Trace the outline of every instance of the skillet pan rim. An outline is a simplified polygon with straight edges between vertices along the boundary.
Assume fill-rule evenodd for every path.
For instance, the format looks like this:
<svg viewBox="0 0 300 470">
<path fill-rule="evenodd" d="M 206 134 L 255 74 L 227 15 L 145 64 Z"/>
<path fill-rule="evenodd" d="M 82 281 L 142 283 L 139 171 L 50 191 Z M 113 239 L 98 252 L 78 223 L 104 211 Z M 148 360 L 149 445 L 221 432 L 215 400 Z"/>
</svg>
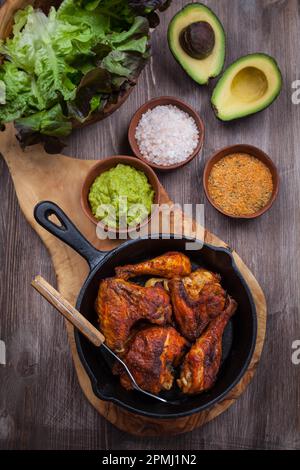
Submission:
<svg viewBox="0 0 300 470">
<path fill-rule="evenodd" d="M 241 380 L 245 374 L 251 362 L 255 349 L 257 337 L 257 313 L 255 304 L 252 294 L 239 269 L 233 257 L 231 248 L 220 247 L 199 241 L 202 245 L 201 251 L 204 246 L 213 251 L 227 254 L 230 259 L 232 268 L 240 280 L 247 294 L 251 309 L 251 315 L 253 328 L 253 332 L 251 340 L 251 347 L 243 366 L 236 378 L 222 393 L 207 403 L 196 407 L 188 411 L 178 412 L 171 414 L 146 411 L 138 409 L 111 395 L 103 393 L 98 387 L 98 382 L 87 361 L 83 352 L 81 342 L 82 336 L 78 330 L 74 330 L 76 348 L 81 362 L 90 380 L 93 392 L 100 400 L 111 402 L 131 413 L 146 417 L 164 420 L 181 418 L 186 417 L 202 412 L 211 408 L 222 401 L 226 396 Z M 87 287 L 95 274 L 104 264 L 118 252 L 139 241 L 152 239 L 146 236 L 133 240 L 129 240 L 104 254 L 103 258 L 99 262 L 89 273 L 79 293 L 76 303 L 76 307 L 80 312 L 80 307 Z M 198 242 L 195 238 L 184 236 L 183 239 L 189 242 Z M 163 234 L 159 234 L 153 237 L 152 240 L 163 239 Z M 173 240 L 177 238 L 172 234 L 169 239 Z M 174 406 L 167 404 L 163 406 Z"/>
</svg>

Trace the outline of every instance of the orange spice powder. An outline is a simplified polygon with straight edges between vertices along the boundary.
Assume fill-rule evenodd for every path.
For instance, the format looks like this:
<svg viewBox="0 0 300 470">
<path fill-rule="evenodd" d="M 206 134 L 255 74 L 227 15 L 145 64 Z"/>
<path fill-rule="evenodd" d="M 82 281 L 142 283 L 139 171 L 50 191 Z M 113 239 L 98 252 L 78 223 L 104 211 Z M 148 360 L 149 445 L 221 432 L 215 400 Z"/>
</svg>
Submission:
<svg viewBox="0 0 300 470">
<path fill-rule="evenodd" d="M 258 159 L 248 154 L 242 153 L 236 153 L 224 157 L 213 166 L 209 176 L 208 185 L 208 191 L 210 196 L 216 205 L 223 211 L 231 215 L 241 216 L 246 215 L 252 215 L 266 206 L 272 196 L 273 188 L 273 184 L 272 175 L 268 167 Z"/>
</svg>

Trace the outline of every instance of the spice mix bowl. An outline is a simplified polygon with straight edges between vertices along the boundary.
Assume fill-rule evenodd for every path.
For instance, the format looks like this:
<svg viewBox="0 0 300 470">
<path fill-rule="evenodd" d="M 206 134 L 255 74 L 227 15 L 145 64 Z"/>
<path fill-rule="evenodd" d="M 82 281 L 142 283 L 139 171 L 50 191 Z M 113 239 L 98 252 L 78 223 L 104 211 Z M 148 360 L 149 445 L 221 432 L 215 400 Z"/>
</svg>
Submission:
<svg viewBox="0 0 300 470">
<path fill-rule="evenodd" d="M 154 171 L 145 163 L 133 157 L 123 156 L 113 156 L 97 162 L 88 172 L 82 186 L 81 195 L 81 206 L 84 213 L 95 225 L 99 224 L 106 231 L 114 230 L 115 234 L 120 234 L 129 233 L 133 231 L 138 230 L 147 225 L 150 221 L 153 214 L 153 209 L 149 215 L 136 226 L 124 228 L 118 227 L 112 229 L 108 227 L 94 216 L 89 201 L 89 193 L 90 189 L 97 177 L 109 170 L 115 168 L 118 164 L 127 165 L 145 174 L 148 180 L 148 181 L 154 192 L 154 196 L 153 200 L 154 210 L 158 207 L 161 199 L 160 183 Z"/>
<path fill-rule="evenodd" d="M 232 218 L 241 219 L 251 219 L 259 217 L 270 209 L 274 202 L 277 196 L 279 188 L 279 176 L 278 171 L 275 165 L 265 152 L 254 146 L 243 144 L 226 147 L 220 150 L 211 157 L 206 163 L 203 175 L 203 184 L 206 196 L 211 205 L 222 214 Z M 245 196 L 247 196 L 247 203 L 259 206 L 262 205 L 249 214 L 242 211 L 246 201 L 234 201 L 233 198 L 239 193 L 231 192 L 233 184 L 236 189 L 239 184 L 239 175 L 234 175 L 230 166 L 225 170 L 230 177 L 230 181 L 231 185 L 226 186 L 227 177 L 222 178 L 218 175 L 222 182 L 216 189 L 216 196 L 212 194 L 211 185 L 215 183 L 212 179 L 213 175 L 212 171 L 221 160 L 228 156 L 232 156 L 236 159 L 234 171 L 239 172 L 238 166 L 241 164 L 241 179 L 246 170 L 243 166 L 243 158 L 248 158 L 253 167 L 248 166 L 248 173 L 245 182 Z M 231 202 L 240 208 L 234 212 L 228 209 Z M 228 203 L 226 208 L 226 202 L 222 206 L 216 197 L 223 198 Z M 254 200 L 260 196 L 262 201 Z"/>
<path fill-rule="evenodd" d="M 204 124 L 198 113 L 190 106 L 181 100 L 168 96 L 163 96 L 161 97 L 155 98 L 147 102 L 137 110 L 130 123 L 128 134 L 128 139 L 132 150 L 135 156 L 146 163 L 153 168 L 161 171 L 174 170 L 187 164 L 199 154 L 203 146 L 205 130 L 204 129 Z M 172 164 L 160 164 L 156 163 L 150 159 L 145 157 L 141 151 L 136 135 L 137 128 L 143 116 L 148 112 L 159 106 L 164 107 L 171 106 L 169 105 L 176 107 L 178 111 L 182 111 L 192 118 L 198 132 L 197 142 L 190 154 L 182 161 Z M 180 129 L 176 132 L 174 132 L 174 138 L 178 137 L 178 133 L 182 139 L 182 129 Z M 157 135 L 158 139 L 163 138 L 158 132 Z M 161 123 L 158 119 L 157 123 L 159 128 Z"/>
</svg>

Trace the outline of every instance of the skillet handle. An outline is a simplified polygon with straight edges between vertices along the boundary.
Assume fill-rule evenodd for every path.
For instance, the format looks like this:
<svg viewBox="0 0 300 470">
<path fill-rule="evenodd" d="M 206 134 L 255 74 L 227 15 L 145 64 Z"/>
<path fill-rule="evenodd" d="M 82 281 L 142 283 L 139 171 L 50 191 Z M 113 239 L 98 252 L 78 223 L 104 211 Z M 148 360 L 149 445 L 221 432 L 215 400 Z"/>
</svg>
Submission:
<svg viewBox="0 0 300 470">
<path fill-rule="evenodd" d="M 103 259 L 106 253 L 100 251 L 93 247 L 90 243 L 79 231 L 59 206 L 52 202 L 48 201 L 42 201 L 35 206 L 34 213 L 35 220 L 44 228 L 59 239 L 67 244 L 83 257 L 85 258 L 88 263 L 91 270 Z M 50 216 L 54 215 L 57 218 L 61 225 L 58 224 L 50 220 Z"/>
<path fill-rule="evenodd" d="M 75 327 L 96 346 L 99 347 L 105 342 L 105 338 L 101 332 L 96 328 L 78 311 L 55 289 L 41 276 L 37 276 L 30 284 L 59 312 Z"/>
</svg>

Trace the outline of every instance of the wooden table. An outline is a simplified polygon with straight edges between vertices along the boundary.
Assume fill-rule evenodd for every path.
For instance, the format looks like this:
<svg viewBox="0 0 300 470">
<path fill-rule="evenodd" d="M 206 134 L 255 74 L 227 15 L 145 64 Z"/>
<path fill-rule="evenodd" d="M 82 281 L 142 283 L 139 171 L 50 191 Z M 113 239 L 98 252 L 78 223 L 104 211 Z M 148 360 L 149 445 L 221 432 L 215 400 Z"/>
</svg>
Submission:
<svg viewBox="0 0 300 470">
<path fill-rule="evenodd" d="M 300 166 L 297 154 L 300 146 L 300 107 L 292 104 L 292 82 L 300 77 L 300 0 L 228 0 L 207 2 L 220 17 L 228 34 L 227 65 L 242 54 L 264 51 L 276 57 L 283 71 L 284 88 L 278 101 L 268 110 L 256 116 L 230 124 L 223 124 L 216 120 L 210 107 L 209 98 L 213 85 L 201 88 L 188 78 L 171 56 L 166 42 L 166 29 L 172 15 L 188 1 L 174 0 L 173 5 L 161 18 L 161 24 L 153 38 L 153 58 L 126 104 L 107 120 L 75 133 L 69 140 L 65 153 L 82 158 L 101 158 L 115 154 L 130 154 L 126 134 L 129 121 L 136 108 L 152 97 L 168 94 L 183 98 L 200 112 L 206 124 L 206 141 L 202 156 L 178 172 L 158 175 L 174 201 L 181 203 L 205 203 L 206 226 L 235 248 L 251 269 L 264 289 L 268 304 L 267 338 L 260 365 L 253 381 L 244 394 L 227 412 L 201 429 L 178 437 L 140 439 L 120 432 L 98 415 L 85 399 L 77 382 L 71 359 L 63 321 L 30 287 L 30 281 L 38 272 L 54 284 L 55 278 L 49 257 L 42 243 L 25 221 L 19 209 L 13 187 L 4 161 L 0 158 L 0 229 L 1 297 L 0 339 L 6 342 L 7 364 L 0 367 L 0 448 L 49 449 L 245 449 L 253 448 L 282 449 L 300 449 L 300 366 L 291 364 L 292 342 L 300 338 L 299 304 L 300 300 L 300 277 L 299 256 L 300 234 Z M 218 148 L 235 143 L 249 143 L 264 149 L 278 166 L 282 178 L 279 197 L 272 210 L 260 219 L 246 222 L 228 220 L 216 212 L 205 200 L 201 180 L 204 162 Z"/>
</svg>

